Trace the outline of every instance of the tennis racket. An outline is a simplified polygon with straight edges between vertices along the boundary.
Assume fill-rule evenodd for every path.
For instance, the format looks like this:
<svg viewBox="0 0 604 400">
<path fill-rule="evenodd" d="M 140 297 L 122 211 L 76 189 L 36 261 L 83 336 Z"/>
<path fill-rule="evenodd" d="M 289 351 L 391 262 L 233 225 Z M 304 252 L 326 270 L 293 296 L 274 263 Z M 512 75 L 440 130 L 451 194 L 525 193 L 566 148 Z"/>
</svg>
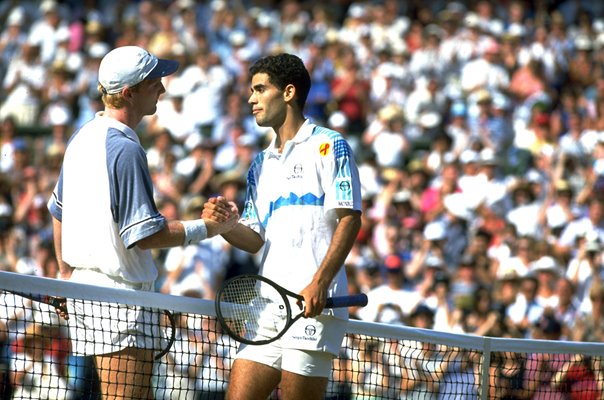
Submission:
<svg viewBox="0 0 604 400">
<path fill-rule="evenodd" d="M 51 306 L 67 314 L 68 313 L 67 308 L 64 303 L 65 299 L 58 298 L 58 297 L 43 295 L 32 294 L 20 292 L 11 291 L 10 293 L 38 302 L 46 304 Z"/>
<path fill-rule="evenodd" d="M 168 353 L 173 344 L 175 340 L 176 330 L 176 321 L 175 317 L 173 313 L 167 310 L 163 310 L 164 316 L 164 320 L 160 324 L 162 328 L 163 336 L 161 339 L 162 349 L 159 353 L 154 356 L 155 360 L 158 360 Z"/>
<path fill-rule="evenodd" d="M 289 328 L 304 314 L 304 309 L 294 316 L 291 304 L 303 299 L 303 297 L 284 288 L 269 279 L 259 275 L 245 274 L 227 280 L 217 292 L 215 305 L 217 318 L 225 332 L 234 339 L 245 344 L 258 345 L 270 343 L 282 337 Z M 365 306 L 368 300 L 365 294 L 349 296 L 333 297 L 327 299 L 325 308 L 339 308 L 353 306 Z"/>
<path fill-rule="evenodd" d="M 164 355 L 168 353 L 175 340 L 176 330 L 176 321 L 174 316 L 169 310 L 163 310 L 164 317 L 160 322 L 161 328 L 163 335 L 160 341 L 162 350 L 155 356 L 155 360 L 161 359 Z M 50 305 L 51 306 L 66 314 L 69 314 L 65 303 L 65 299 L 57 297 L 44 295 L 31 294 L 22 292 L 10 291 L 10 293 L 38 302 Z"/>
</svg>

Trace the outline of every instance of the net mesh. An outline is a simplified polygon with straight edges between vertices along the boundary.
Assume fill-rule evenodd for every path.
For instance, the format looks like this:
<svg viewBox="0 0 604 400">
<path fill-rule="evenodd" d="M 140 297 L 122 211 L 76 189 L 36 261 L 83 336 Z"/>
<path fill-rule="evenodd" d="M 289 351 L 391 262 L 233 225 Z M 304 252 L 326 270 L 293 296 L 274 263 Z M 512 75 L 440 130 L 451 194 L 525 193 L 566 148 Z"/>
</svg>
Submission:
<svg viewBox="0 0 604 400">
<path fill-rule="evenodd" d="M 107 346 L 106 341 L 152 348 L 150 362 L 150 399 L 222 399 L 229 380 L 229 373 L 238 344 L 221 330 L 214 313 L 214 303 L 207 300 L 73 284 L 68 282 L 0 272 L 0 399 L 95 399 L 100 397 L 100 377 L 110 366 L 96 362 L 94 357 L 85 354 L 87 346 Z M 340 354 L 333 362 L 333 371 L 325 398 L 330 399 L 602 399 L 604 391 L 604 344 L 496 338 L 451 334 L 408 327 L 351 321 Z M 43 302 L 43 295 L 58 296 L 69 292 L 70 319 L 90 317 L 96 321 L 95 330 L 74 332 L 66 321 L 56 315 L 55 308 Z M 115 338 L 105 332 L 107 327 L 121 323 L 137 325 L 142 333 Z M 82 313 L 93 310 L 93 315 L 77 315 L 74 311 L 79 304 Z M 21 292 L 40 296 L 33 300 L 14 292 Z M 126 368 L 130 372 L 146 377 L 145 372 Z M 270 398 L 282 398 L 278 388 Z"/>
</svg>

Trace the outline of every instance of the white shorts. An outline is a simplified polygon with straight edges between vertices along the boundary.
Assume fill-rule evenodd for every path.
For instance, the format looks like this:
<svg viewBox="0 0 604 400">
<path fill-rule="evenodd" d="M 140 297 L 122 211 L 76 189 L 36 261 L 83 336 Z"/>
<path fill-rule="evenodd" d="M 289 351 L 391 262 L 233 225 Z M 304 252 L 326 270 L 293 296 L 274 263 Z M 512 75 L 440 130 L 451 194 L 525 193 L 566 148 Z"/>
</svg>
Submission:
<svg viewBox="0 0 604 400">
<path fill-rule="evenodd" d="M 156 310 L 147 309 L 142 307 L 115 303 L 77 300 L 68 299 L 69 323 L 73 353 L 80 355 L 97 355 L 113 353 L 128 347 L 151 349 L 159 349 L 161 333 L 159 320 L 161 313 Z M 135 283 L 114 279 L 98 271 L 76 268 L 73 272 L 70 280 L 74 282 L 124 289 L 148 291 L 152 291 L 154 287 L 154 282 Z"/>
<path fill-rule="evenodd" d="M 277 369 L 295 373 L 306 376 L 319 377 L 329 377 L 331 372 L 333 358 L 338 354 L 346 331 L 347 321 L 335 318 L 332 316 L 322 315 L 316 318 L 300 318 L 285 334 L 282 338 L 265 345 L 241 345 L 235 358 L 239 358 L 257 362 Z"/>
</svg>

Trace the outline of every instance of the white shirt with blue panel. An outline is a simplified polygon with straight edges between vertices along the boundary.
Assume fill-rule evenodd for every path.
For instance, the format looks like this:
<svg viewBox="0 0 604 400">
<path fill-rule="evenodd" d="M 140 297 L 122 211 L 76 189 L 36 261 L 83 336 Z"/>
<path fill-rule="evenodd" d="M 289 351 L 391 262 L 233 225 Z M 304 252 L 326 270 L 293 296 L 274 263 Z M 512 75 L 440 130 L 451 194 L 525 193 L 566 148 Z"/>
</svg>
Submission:
<svg viewBox="0 0 604 400">
<path fill-rule="evenodd" d="M 163 229 L 166 224 L 165 218 L 158 212 L 153 197 L 153 187 L 147 164 L 146 155 L 137 135 L 132 129 L 116 120 L 104 116 L 101 112 L 74 134 L 68 144 L 58 182 L 48 203 L 49 212 L 62 223 L 62 253 L 64 261 L 75 268 L 95 269 L 112 277 L 131 282 L 153 282 L 157 277 L 158 273 L 150 251 L 137 248 L 136 242 Z"/>
<path fill-rule="evenodd" d="M 310 283 L 326 254 L 337 225 L 336 209 L 341 208 L 361 211 L 361 192 L 358 170 L 350 146 L 338 132 L 312 124 L 307 119 L 293 139 L 287 141 L 281 155 L 275 146 L 275 140 L 255 158 L 248 173 L 246 199 L 240 222 L 258 232 L 265 241 L 261 273 L 287 289 L 297 293 Z M 348 295 L 345 271 L 342 267 L 328 290 L 328 297 Z M 347 309 L 334 309 L 334 316 L 347 319 Z"/>
</svg>

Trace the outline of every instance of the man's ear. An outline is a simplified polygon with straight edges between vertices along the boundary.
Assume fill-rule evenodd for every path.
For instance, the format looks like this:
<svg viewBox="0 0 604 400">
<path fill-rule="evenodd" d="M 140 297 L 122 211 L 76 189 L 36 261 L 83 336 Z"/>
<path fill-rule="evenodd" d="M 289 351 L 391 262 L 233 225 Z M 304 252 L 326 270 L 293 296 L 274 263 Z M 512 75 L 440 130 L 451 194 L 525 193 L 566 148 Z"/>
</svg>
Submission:
<svg viewBox="0 0 604 400">
<path fill-rule="evenodd" d="M 286 102 L 290 102 L 294 100 L 296 93 L 296 89 L 294 85 L 292 84 L 288 84 L 285 88 L 283 94 L 285 103 Z"/>
<path fill-rule="evenodd" d="M 122 88 L 121 93 L 122 97 L 127 101 L 129 101 L 132 99 L 132 95 L 133 93 L 130 87 L 126 86 L 127 87 Z"/>
</svg>

